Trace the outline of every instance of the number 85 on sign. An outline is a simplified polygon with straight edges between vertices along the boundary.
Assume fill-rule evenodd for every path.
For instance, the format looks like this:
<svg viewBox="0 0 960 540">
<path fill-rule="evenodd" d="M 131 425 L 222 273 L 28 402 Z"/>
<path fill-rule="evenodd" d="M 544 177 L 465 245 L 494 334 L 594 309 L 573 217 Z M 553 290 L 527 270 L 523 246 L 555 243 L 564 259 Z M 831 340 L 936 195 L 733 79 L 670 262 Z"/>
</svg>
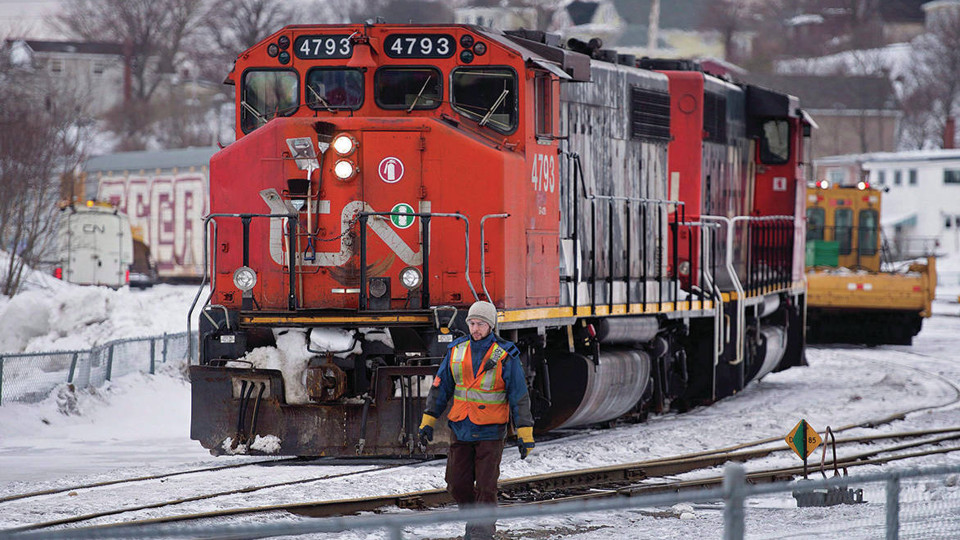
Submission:
<svg viewBox="0 0 960 540">
<path fill-rule="evenodd" d="M 785 440 L 788 445 L 800 458 L 805 460 L 822 442 L 821 438 L 815 430 L 804 420 L 800 421 L 787 436 Z"/>
</svg>

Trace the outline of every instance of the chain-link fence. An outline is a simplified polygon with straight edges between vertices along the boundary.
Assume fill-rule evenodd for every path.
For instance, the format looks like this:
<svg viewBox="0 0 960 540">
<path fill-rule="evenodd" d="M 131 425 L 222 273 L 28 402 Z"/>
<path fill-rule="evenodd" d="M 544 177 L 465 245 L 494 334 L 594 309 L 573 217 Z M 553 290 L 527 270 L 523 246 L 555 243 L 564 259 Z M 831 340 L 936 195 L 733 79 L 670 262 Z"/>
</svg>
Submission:
<svg viewBox="0 0 960 540">
<path fill-rule="evenodd" d="M 405 512 L 397 514 L 245 523 L 231 522 L 188 524 L 105 525 L 78 529 L 12 533 L 10 538 L 78 539 L 97 538 L 257 538 L 307 535 L 311 538 L 337 538 L 350 531 L 352 538 L 371 538 L 369 531 L 386 530 L 390 539 L 449 537 L 451 523 L 497 521 L 511 530 L 508 536 L 551 538 L 565 535 L 552 533 L 549 528 L 559 520 L 574 530 L 580 529 L 575 514 L 588 522 L 605 514 L 595 535 L 606 537 L 720 538 L 738 540 L 745 538 L 862 538 L 895 540 L 912 538 L 933 539 L 960 538 L 960 464 L 916 469 L 895 469 L 855 476 L 754 485 L 747 480 L 744 467 L 737 462 L 726 465 L 722 487 L 706 489 L 565 502 L 546 505 L 516 505 L 501 507 L 477 507 L 459 511 Z M 674 512 L 648 509 L 673 509 L 681 505 L 706 513 L 705 520 L 663 519 Z M 809 501 L 842 502 L 829 507 L 799 505 L 797 494 Z M 637 523 L 638 516 L 654 516 L 653 520 Z"/>
<path fill-rule="evenodd" d="M 189 334 L 185 332 L 151 337 L 115 340 L 87 350 L 13 354 L 0 354 L 0 405 L 11 402 L 35 402 L 43 400 L 59 385 L 66 382 L 79 388 L 102 385 L 106 380 L 136 372 L 154 373 L 159 365 L 173 361 L 186 361 L 190 347 L 194 346 Z"/>
</svg>

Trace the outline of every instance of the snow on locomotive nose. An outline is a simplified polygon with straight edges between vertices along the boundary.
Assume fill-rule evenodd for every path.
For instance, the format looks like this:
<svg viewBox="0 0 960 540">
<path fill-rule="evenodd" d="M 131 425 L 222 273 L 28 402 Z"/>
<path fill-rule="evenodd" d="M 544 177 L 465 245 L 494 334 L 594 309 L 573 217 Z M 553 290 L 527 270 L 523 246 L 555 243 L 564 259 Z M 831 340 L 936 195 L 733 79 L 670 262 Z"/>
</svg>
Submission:
<svg viewBox="0 0 960 540">
<path fill-rule="evenodd" d="M 794 98 L 754 87 L 734 85 L 685 66 L 647 65 L 578 43 L 563 48 L 553 36 L 528 31 L 504 32 L 459 25 L 377 25 L 296 26 L 285 28 L 239 56 L 228 80 L 236 85 L 237 141 L 212 157 L 210 171 L 210 211 L 205 227 L 210 298 L 202 308 L 199 365 L 192 366 L 193 404 L 192 436 L 214 452 L 253 451 L 300 455 L 422 453 L 415 434 L 429 384 L 450 343 L 466 333 L 465 310 L 480 298 L 498 307 L 498 331 L 519 347 L 539 430 L 593 424 L 711 401 L 738 391 L 752 379 L 802 361 L 803 284 L 796 207 L 802 124 Z M 446 428 L 438 426 L 435 451 L 450 440 Z"/>
</svg>

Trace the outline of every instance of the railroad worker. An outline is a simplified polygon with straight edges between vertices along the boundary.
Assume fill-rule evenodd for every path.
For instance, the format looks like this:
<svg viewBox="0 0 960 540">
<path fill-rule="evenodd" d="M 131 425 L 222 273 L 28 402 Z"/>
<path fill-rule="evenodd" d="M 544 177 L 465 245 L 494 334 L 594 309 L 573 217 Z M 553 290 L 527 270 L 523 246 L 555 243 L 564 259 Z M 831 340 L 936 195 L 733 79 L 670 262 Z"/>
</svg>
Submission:
<svg viewBox="0 0 960 540">
<path fill-rule="evenodd" d="M 516 345 L 495 335 L 497 315 L 495 305 L 479 300 L 471 306 L 466 319 L 470 335 L 452 342 L 428 393 L 425 410 L 419 430 L 421 442 L 425 445 L 433 439 L 433 429 L 438 417 L 444 412 L 451 396 L 454 400 L 447 418 L 454 438 L 448 452 L 446 473 L 447 489 L 460 508 L 481 504 L 496 505 L 500 464 L 508 422 L 512 420 L 517 429 L 520 456 L 524 460 L 534 447 L 533 426 L 529 396 L 524 373 Z M 474 540 L 491 538 L 495 531 L 495 522 L 467 523 L 465 539 Z"/>
</svg>

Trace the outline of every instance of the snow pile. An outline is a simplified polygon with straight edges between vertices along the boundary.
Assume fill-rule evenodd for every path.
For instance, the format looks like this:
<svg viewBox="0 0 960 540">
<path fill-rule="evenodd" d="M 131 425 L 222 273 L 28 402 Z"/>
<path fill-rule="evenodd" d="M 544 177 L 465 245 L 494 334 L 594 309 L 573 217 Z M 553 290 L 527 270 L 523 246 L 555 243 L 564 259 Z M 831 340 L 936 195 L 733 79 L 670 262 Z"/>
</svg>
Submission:
<svg viewBox="0 0 960 540">
<path fill-rule="evenodd" d="M 56 289 L 40 289 L 28 290 L 0 304 L 0 352 L 11 353 L 86 349 L 116 339 L 157 336 L 166 333 L 181 333 L 187 331 L 187 313 L 197 290 L 195 286 L 158 285 L 146 291 L 131 290 L 126 287 L 116 290 L 107 288 L 64 284 Z"/>
<path fill-rule="evenodd" d="M 0 486 L 5 482 L 36 480 L 39 469 L 50 479 L 102 472 L 118 467 L 170 465 L 209 457 L 203 448 L 189 437 L 190 415 L 189 383 L 178 370 L 179 365 L 162 366 L 157 375 L 133 374 L 109 381 L 99 388 L 74 389 L 64 384 L 46 399 L 38 403 L 4 402 L 0 408 Z"/>
<path fill-rule="evenodd" d="M 235 367 L 265 369 L 272 369 L 281 371 L 284 384 L 286 402 L 290 404 L 305 404 L 310 402 L 306 389 L 306 370 L 308 359 L 314 354 L 308 351 L 305 330 L 297 329 L 274 329 L 277 347 L 260 347 L 251 351 L 245 356 L 235 361 L 228 362 L 226 367 Z"/>
<path fill-rule="evenodd" d="M 913 50 L 910 44 L 904 43 L 898 43 L 875 49 L 857 50 L 847 51 L 825 56 L 809 58 L 794 58 L 776 61 L 773 66 L 776 73 L 793 75 L 800 74 L 829 76 L 839 73 L 845 73 L 851 75 L 873 75 L 884 72 L 889 73 L 891 80 L 895 80 L 904 73 L 910 62 L 910 58 Z"/>
</svg>

